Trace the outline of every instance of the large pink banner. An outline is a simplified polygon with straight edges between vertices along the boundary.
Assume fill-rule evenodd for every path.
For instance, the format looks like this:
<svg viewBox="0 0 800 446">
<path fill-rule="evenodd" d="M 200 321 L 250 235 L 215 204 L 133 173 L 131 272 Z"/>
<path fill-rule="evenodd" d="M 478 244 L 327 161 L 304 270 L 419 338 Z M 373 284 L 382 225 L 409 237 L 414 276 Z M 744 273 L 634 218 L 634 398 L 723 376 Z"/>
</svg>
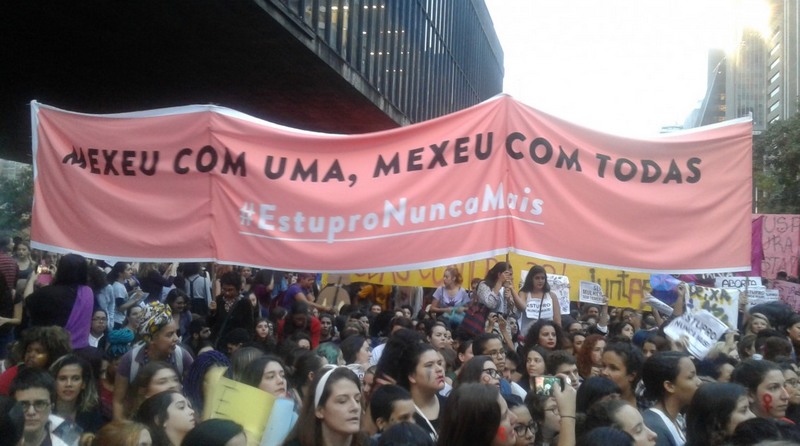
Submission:
<svg viewBox="0 0 800 446">
<path fill-rule="evenodd" d="M 216 106 L 195 106 L 113 115 L 79 115 L 33 102 L 35 187 L 32 236 L 35 246 L 63 252 L 80 252 L 92 257 L 146 260 L 209 260 L 298 271 L 373 272 L 417 269 L 480 259 L 508 252 L 571 263 L 637 271 L 668 272 L 721 272 L 749 270 L 751 217 L 751 122 L 742 120 L 699 130 L 644 139 L 623 138 L 587 129 L 532 109 L 507 96 L 499 96 L 474 107 L 430 121 L 378 133 L 358 135 L 317 134 L 283 127 Z"/>
</svg>

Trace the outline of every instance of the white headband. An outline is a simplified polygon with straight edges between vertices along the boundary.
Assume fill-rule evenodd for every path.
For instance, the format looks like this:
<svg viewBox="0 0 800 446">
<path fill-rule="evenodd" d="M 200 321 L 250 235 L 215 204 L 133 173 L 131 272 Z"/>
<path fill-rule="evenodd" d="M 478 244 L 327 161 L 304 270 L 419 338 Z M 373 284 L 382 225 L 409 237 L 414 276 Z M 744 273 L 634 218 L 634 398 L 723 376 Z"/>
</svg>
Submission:
<svg viewBox="0 0 800 446">
<path fill-rule="evenodd" d="M 327 365 L 322 368 L 328 368 L 328 370 L 324 373 L 317 386 L 315 390 L 314 401 L 314 406 L 315 408 L 319 406 L 323 391 L 332 372 L 339 368 L 338 366 Z"/>
</svg>

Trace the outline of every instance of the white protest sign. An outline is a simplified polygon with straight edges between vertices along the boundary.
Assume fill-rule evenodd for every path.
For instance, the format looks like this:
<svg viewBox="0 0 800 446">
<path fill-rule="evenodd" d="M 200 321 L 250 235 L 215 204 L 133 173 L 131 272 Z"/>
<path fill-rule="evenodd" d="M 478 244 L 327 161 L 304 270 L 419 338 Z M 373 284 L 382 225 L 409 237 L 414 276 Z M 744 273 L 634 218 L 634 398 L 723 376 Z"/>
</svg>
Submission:
<svg viewBox="0 0 800 446">
<path fill-rule="evenodd" d="M 580 283 L 580 287 L 579 302 L 582 302 L 600 305 L 604 305 L 604 299 L 601 285 L 594 282 L 581 280 Z"/>
<path fill-rule="evenodd" d="M 745 287 L 749 289 L 758 286 L 762 286 L 761 277 L 715 277 L 715 288 L 735 288 L 741 291 L 745 290 Z"/>
<path fill-rule="evenodd" d="M 734 288 L 710 288 L 699 286 L 689 286 L 689 295 L 686 301 L 687 308 L 694 312 L 702 310 L 706 310 L 733 329 L 737 328 L 738 314 L 739 290 Z"/>
<path fill-rule="evenodd" d="M 707 354 L 720 338 L 729 328 L 726 324 L 706 310 L 700 310 L 696 312 L 688 312 L 681 316 L 671 321 L 664 329 L 664 333 L 669 337 L 675 341 L 682 341 L 686 346 L 689 353 L 699 359 L 704 359 Z"/>
<path fill-rule="evenodd" d="M 780 298 L 778 290 L 768 289 L 764 287 L 755 287 L 748 290 L 747 297 L 747 311 L 758 305 L 770 302 L 778 301 Z"/>
<path fill-rule="evenodd" d="M 645 303 L 651 306 L 653 309 L 666 316 L 671 316 L 674 310 L 673 308 L 655 297 L 647 293 Z"/>
<path fill-rule="evenodd" d="M 558 298 L 561 314 L 570 314 L 570 285 L 568 276 L 549 274 L 548 273 L 547 278 L 550 289 Z"/>
</svg>

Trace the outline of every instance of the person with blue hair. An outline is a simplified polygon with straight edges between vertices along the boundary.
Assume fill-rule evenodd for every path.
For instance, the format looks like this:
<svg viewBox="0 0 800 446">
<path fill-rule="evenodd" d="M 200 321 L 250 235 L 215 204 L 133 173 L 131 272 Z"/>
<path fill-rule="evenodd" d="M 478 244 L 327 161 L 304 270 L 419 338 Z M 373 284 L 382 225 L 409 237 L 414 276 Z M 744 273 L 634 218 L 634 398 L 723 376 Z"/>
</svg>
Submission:
<svg viewBox="0 0 800 446">
<path fill-rule="evenodd" d="M 197 413 L 202 414 L 204 402 L 210 395 L 210 386 L 216 383 L 225 371 L 231 367 L 231 363 L 227 356 L 216 350 L 211 350 L 199 355 L 190 368 L 184 382 L 184 393 L 187 398 L 191 402 L 192 406 Z"/>
</svg>

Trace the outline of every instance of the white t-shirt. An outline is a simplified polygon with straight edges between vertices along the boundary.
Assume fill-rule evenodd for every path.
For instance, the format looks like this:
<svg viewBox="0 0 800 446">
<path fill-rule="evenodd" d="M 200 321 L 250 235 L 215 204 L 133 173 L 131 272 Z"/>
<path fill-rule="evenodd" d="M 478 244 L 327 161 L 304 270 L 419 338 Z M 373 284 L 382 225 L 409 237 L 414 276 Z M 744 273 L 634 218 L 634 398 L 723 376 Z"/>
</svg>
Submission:
<svg viewBox="0 0 800 446">
<path fill-rule="evenodd" d="M 540 319 L 549 320 L 553 320 L 554 316 L 554 307 L 553 300 L 555 299 L 550 292 L 542 298 L 536 298 L 532 297 L 530 292 L 527 292 L 525 297 L 526 307 L 522 312 L 519 321 L 520 329 L 520 333 L 526 335 L 528 330 L 533 323 Z"/>
</svg>

